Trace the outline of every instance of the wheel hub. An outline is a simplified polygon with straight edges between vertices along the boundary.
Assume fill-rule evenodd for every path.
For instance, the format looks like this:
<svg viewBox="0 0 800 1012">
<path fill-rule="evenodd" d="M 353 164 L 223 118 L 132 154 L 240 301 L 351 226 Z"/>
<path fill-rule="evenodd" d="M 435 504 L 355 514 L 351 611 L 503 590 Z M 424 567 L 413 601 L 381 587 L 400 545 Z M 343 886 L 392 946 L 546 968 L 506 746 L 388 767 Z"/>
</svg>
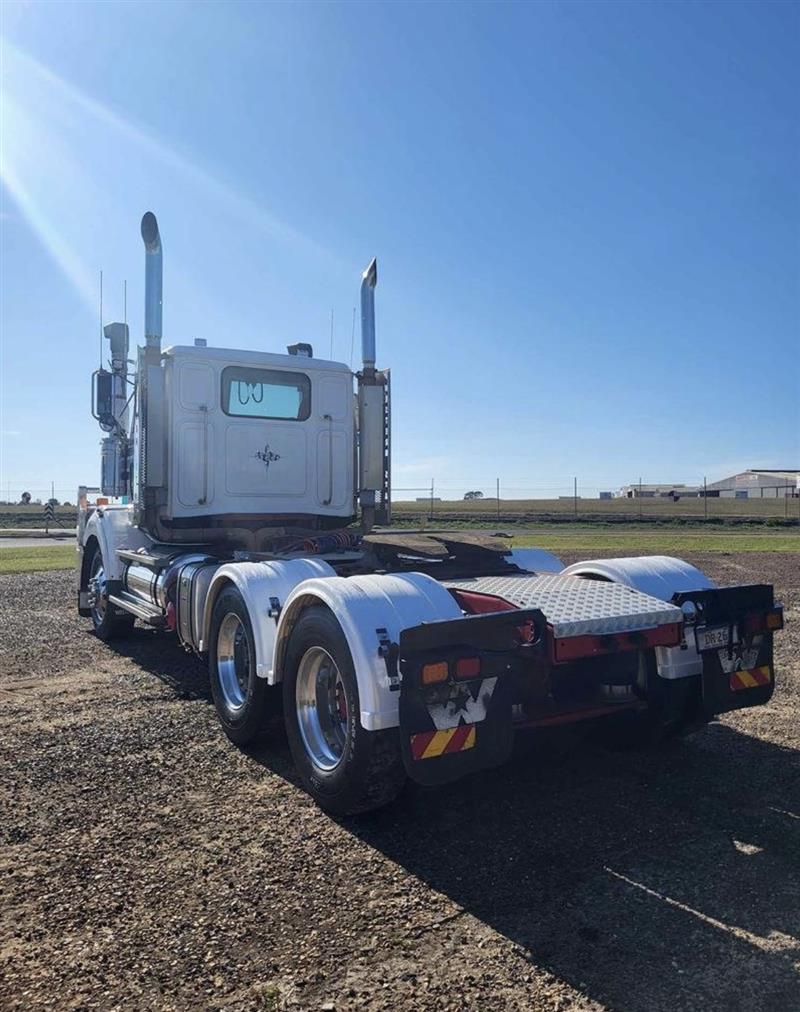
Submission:
<svg viewBox="0 0 800 1012">
<path fill-rule="evenodd" d="M 232 712 L 242 709 L 246 703 L 249 689 L 250 675 L 250 659 L 249 636 L 243 623 L 237 614 L 230 612 L 224 618 L 220 626 L 217 645 L 217 665 L 220 688 L 227 707 Z"/>
<path fill-rule="evenodd" d="M 316 646 L 308 649 L 301 659 L 298 671 L 296 687 L 296 710 L 300 734 L 307 752 L 313 763 L 322 770 L 331 772 L 341 761 L 344 753 L 349 721 L 346 691 L 342 676 L 335 661 L 324 648 Z"/>
<path fill-rule="evenodd" d="M 105 616 L 107 605 L 107 584 L 101 555 L 99 551 L 95 554 L 92 564 L 90 577 L 88 585 L 89 595 L 89 604 L 95 625 L 101 624 Z"/>
</svg>

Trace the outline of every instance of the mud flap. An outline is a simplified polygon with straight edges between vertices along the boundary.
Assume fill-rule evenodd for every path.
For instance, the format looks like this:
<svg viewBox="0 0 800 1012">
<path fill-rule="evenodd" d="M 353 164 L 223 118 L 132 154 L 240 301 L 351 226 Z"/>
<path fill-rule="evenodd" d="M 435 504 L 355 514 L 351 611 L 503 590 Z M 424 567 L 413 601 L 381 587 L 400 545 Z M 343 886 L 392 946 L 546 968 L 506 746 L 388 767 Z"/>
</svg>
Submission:
<svg viewBox="0 0 800 1012">
<path fill-rule="evenodd" d="M 702 709 L 709 719 L 718 714 L 765 703 L 770 699 L 774 690 L 773 633 L 766 628 L 748 632 L 746 618 L 750 615 L 765 615 L 774 609 L 774 595 L 772 585 L 750 585 L 682 593 L 675 596 L 672 602 L 680 606 L 690 601 L 696 612 L 696 622 L 690 627 L 703 663 L 701 679 Z"/>
<path fill-rule="evenodd" d="M 513 744 L 512 707 L 513 674 L 543 652 L 546 628 L 545 618 L 538 609 L 527 609 L 424 624 L 404 631 L 400 637 L 399 651 L 402 680 L 399 704 L 401 747 L 404 764 L 409 776 L 419 783 L 430 786 L 443 784 L 475 771 L 499 765 L 509 758 Z M 445 683 L 425 686 L 421 682 L 421 671 L 424 664 L 447 662 L 450 675 Z M 454 678 L 457 661 L 466 657 L 480 660 L 480 676 L 464 680 Z"/>
</svg>

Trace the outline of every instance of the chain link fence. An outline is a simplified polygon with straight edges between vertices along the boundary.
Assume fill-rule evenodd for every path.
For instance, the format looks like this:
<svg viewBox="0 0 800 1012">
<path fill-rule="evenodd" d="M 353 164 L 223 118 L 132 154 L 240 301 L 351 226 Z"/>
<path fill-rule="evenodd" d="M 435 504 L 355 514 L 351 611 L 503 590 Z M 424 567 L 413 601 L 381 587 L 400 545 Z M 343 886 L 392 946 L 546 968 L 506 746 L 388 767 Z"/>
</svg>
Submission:
<svg viewBox="0 0 800 1012">
<path fill-rule="evenodd" d="M 496 479 L 492 482 L 458 484 L 433 480 L 426 486 L 393 488 L 393 516 L 397 521 L 482 522 L 494 520 L 500 523 L 594 521 L 717 520 L 762 521 L 769 520 L 800 521 L 800 491 L 797 484 L 783 481 L 744 490 L 735 486 L 709 486 L 707 481 L 692 485 L 687 482 L 649 484 L 641 480 L 622 488 L 583 483 L 576 477 L 568 485 L 532 486 Z"/>
<path fill-rule="evenodd" d="M 433 481 L 423 486 L 395 486 L 392 491 L 393 517 L 397 522 L 496 522 L 504 524 L 581 521 L 623 522 L 723 520 L 746 522 L 800 520 L 800 493 L 796 483 L 778 482 L 742 492 L 742 488 L 709 486 L 708 482 L 653 485 L 641 480 L 623 487 L 585 483 L 577 477 L 566 483 L 546 486 L 499 478 L 488 481 Z M 0 527 L 43 527 L 44 509 L 52 499 L 56 516 L 66 523 L 76 518 L 77 488 L 41 482 L 28 486 L 8 484 L 0 490 Z"/>
</svg>

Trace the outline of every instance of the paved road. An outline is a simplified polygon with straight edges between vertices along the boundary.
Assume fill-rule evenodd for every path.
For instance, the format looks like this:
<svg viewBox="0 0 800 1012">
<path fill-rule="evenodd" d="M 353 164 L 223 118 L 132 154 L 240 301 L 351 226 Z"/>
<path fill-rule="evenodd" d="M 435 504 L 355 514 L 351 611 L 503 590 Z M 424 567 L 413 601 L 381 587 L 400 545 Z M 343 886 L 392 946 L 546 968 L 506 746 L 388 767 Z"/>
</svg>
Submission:
<svg viewBox="0 0 800 1012">
<path fill-rule="evenodd" d="M 0 549 L 5 548 L 42 547 L 57 545 L 68 545 L 72 543 L 73 535 L 68 537 L 0 537 Z"/>
</svg>

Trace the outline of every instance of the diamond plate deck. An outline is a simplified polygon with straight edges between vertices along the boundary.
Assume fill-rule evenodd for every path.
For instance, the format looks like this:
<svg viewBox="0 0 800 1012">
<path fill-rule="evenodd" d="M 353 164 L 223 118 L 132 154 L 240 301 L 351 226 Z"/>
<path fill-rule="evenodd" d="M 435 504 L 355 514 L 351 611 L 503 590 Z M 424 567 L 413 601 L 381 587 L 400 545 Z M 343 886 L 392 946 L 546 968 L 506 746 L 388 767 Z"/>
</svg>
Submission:
<svg viewBox="0 0 800 1012">
<path fill-rule="evenodd" d="M 540 608 L 550 624 L 557 639 L 583 635 L 602 635 L 639 630 L 682 621 L 683 616 L 679 608 L 620 584 L 559 575 L 485 577 L 445 581 L 445 586 L 499 596 L 521 608 Z"/>
</svg>

